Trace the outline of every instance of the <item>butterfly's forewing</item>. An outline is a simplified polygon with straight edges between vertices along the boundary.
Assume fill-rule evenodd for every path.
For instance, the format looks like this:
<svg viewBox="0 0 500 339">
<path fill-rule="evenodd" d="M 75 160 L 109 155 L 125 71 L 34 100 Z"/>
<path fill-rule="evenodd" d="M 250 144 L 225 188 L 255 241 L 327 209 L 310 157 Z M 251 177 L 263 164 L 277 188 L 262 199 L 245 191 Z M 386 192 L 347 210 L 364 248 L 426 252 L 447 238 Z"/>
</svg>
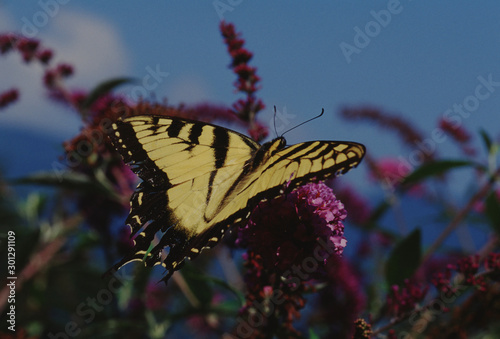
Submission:
<svg viewBox="0 0 500 339">
<path fill-rule="evenodd" d="M 175 118 L 148 116 L 136 116 L 115 123 L 111 140 L 124 159 L 143 180 L 132 197 L 130 214 L 126 221 L 135 236 L 134 251 L 115 266 L 116 269 L 133 260 L 142 260 L 147 253 L 146 262 L 150 265 L 161 263 L 160 253 L 164 247 L 169 246 L 169 254 L 163 264 L 169 271 L 168 277 L 186 257 L 194 258 L 205 247 L 209 247 L 219 241 L 224 231 L 236 216 L 232 213 L 221 218 L 220 211 L 224 203 L 220 192 L 227 191 L 239 178 L 245 166 L 260 146 L 247 137 L 218 126 Z M 155 236 L 161 240 L 148 255 L 147 250 Z M 226 223 L 214 223 L 212 217 L 216 215 Z"/>
<path fill-rule="evenodd" d="M 276 187 L 282 187 L 286 182 L 292 188 L 312 180 L 313 179 L 322 180 L 332 176 L 337 176 L 345 173 L 352 168 L 357 166 L 364 156 L 365 148 L 362 144 L 351 142 L 323 141 L 313 141 L 298 144 L 283 148 L 276 144 L 272 145 L 267 153 L 265 158 L 256 168 L 254 178 L 247 184 L 253 186 L 254 194 L 257 194 L 265 187 L 271 188 Z"/>
<path fill-rule="evenodd" d="M 289 191 L 304 183 L 314 180 L 322 180 L 332 176 L 342 174 L 359 164 L 365 154 L 365 148 L 362 144 L 351 142 L 317 141 L 302 143 L 284 148 L 285 140 L 280 138 L 265 144 L 257 151 L 249 165 L 245 169 L 237 183 L 230 192 L 226 192 L 227 198 L 222 200 L 227 202 L 222 208 L 223 214 L 241 210 L 248 211 L 247 206 L 252 207 L 263 199 L 271 199 L 282 194 L 285 188 Z M 219 220 L 215 216 L 215 221 Z"/>
</svg>

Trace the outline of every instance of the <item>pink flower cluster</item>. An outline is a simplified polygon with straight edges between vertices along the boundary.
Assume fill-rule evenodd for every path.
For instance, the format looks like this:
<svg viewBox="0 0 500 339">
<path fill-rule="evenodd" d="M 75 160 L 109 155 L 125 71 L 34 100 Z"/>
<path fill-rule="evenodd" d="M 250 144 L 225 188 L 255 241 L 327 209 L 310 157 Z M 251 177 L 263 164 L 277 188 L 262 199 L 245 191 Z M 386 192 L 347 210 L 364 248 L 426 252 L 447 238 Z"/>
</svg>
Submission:
<svg viewBox="0 0 500 339">
<path fill-rule="evenodd" d="M 246 226 L 240 230 L 237 243 L 250 251 L 260 254 L 266 269 L 276 269 L 281 273 L 292 264 L 300 263 L 307 257 L 311 255 L 319 239 L 323 239 L 336 254 L 340 255 L 346 245 L 346 240 L 343 235 L 344 229 L 343 221 L 347 214 L 343 204 L 336 198 L 331 189 L 323 183 L 308 183 L 289 194 L 276 199 L 262 202 L 255 208 Z"/>
<path fill-rule="evenodd" d="M 19 95 L 19 93 L 17 89 L 11 89 L 0 94 L 0 109 L 5 107 L 14 102 L 18 99 Z"/>
<path fill-rule="evenodd" d="M 449 296 L 457 293 L 457 289 L 451 281 L 452 271 L 455 271 L 463 276 L 465 286 L 466 285 L 475 287 L 480 291 L 487 291 L 487 278 L 497 281 L 500 280 L 500 253 L 489 253 L 487 258 L 481 262 L 478 255 L 470 256 L 459 260 L 456 265 L 449 265 L 444 273 L 442 272 L 435 274 L 431 282 L 435 285 L 438 290 Z M 481 268 L 481 264 L 483 264 L 485 269 L 482 274 L 479 272 Z"/>
<path fill-rule="evenodd" d="M 423 288 L 420 284 L 411 282 L 410 280 L 406 279 L 404 282 L 404 286 L 400 286 L 396 285 L 391 286 L 390 292 L 387 297 L 387 309 L 389 313 L 394 316 L 400 316 L 407 312 L 411 311 L 415 308 L 417 304 L 423 300 L 428 291 L 428 286 Z"/>
<path fill-rule="evenodd" d="M 234 112 L 244 121 L 250 123 L 250 128 L 249 133 L 255 140 L 259 141 L 263 139 L 267 136 L 267 129 L 262 125 L 257 123 L 255 119 L 257 113 L 265 107 L 262 100 L 256 98 L 255 93 L 259 88 L 256 84 L 260 81 L 260 77 L 256 74 L 257 68 L 247 65 L 253 55 L 252 53 L 243 47 L 245 42 L 236 31 L 233 24 L 228 24 L 222 21 L 220 25 L 220 30 L 226 44 L 229 53 L 232 59 L 231 67 L 238 78 L 234 84 L 237 90 L 246 94 L 246 98 L 238 100 L 232 107 Z"/>
<path fill-rule="evenodd" d="M 4 54 L 12 50 L 16 50 L 22 55 L 24 62 L 29 62 L 35 59 L 39 61 L 43 64 L 47 64 L 51 59 L 53 55 L 52 51 L 48 49 L 40 49 L 40 45 L 38 40 L 26 38 L 22 36 L 12 33 L 9 33 L 0 35 L 0 54 Z"/>
<path fill-rule="evenodd" d="M 307 184 L 288 194 L 275 199 L 261 202 L 254 210 L 246 226 L 239 230 L 237 244 L 247 250 L 245 256 L 247 272 L 245 278 L 247 288 L 246 305 L 241 311 L 241 315 L 250 319 L 255 311 L 254 305 L 261 305 L 267 303 L 279 294 L 281 301 L 273 305 L 274 311 L 261 326 L 262 333 L 276 333 L 278 327 L 292 335 L 295 331 L 292 325 L 293 320 L 300 316 L 299 310 L 305 306 L 304 292 L 312 288 L 312 280 L 328 280 L 326 267 L 327 261 L 341 255 L 346 244 L 343 221 L 347 215 L 343 205 L 335 196 L 329 187 L 321 182 Z"/>
</svg>

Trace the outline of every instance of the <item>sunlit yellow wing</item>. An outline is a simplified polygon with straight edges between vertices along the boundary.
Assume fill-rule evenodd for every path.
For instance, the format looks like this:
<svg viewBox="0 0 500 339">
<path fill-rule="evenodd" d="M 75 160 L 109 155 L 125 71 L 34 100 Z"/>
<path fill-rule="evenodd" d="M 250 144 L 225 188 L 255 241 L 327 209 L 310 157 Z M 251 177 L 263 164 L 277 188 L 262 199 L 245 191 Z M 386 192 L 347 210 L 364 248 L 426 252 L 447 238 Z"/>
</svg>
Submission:
<svg viewBox="0 0 500 339">
<path fill-rule="evenodd" d="M 115 266 L 116 269 L 131 261 L 145 259 L 147 266 L 162 263 L 167 270 L 165 281 L 179 268 L 186 258 L 194 258 L 202 249 L 211 247 L 219 241 L 229 226 L 248 217 L 251 210 L 259 201 L 276 197 L 283 193 L 284 188 L 292 189 L 306 182 L 344 173 L 358 164 L 366 151 L 363 145 L 354 142 L 314 141 L 285 147 L 285 138 L 278 138 L 262 146 L 242 134 L 215 125 L 176 118 L 156 116 L 136 116 L 115 122 L 111 141 L 126 161 L 143 181 L 131 198 L 131 210 L 126 222 L 136 237 L 133 251 Z M 152 250 L 148 250 L 156 236 L 159 240 Z M 161 256 L 164 247 L 168 249 L 168 255 Z"/>
</svg>

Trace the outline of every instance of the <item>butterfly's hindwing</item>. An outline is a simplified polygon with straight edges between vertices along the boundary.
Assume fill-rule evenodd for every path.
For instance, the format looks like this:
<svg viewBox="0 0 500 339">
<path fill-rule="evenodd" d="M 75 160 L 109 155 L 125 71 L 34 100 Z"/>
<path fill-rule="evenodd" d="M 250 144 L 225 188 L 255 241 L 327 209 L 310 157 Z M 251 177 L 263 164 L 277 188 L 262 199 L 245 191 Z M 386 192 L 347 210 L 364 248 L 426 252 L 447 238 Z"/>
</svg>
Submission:
<svg viewBox="0 0 500 339">
<path fill-rule="evenodd" d="M 363 145 L 349 142 L 317 141 L 303 143 L 286 147 L 284 139 L 279 138 L 261 146 L 244 135 L 215 125 L 175 118 L 152 116 L 135 116 L 113 124 L 114 134 L 110 137 L 114 145 L 143 181 L 131 198 L 131 211 L 127 221 L 135 238 L 134 251 L 114 267 L 118 268 L 130 261 L 139 260 L 146 256 L 146 264 L 151 265 L 162 263 L 168 271 L 163 280 L 167 280 L 182 264 L 186 257 L 193 259 L 205 248 L 211 247 L 219 241 L 227 228 L 237 221 L 247 218 L 250 211 L 262 199 L 274 198 L 282 193 L 285 186 L 290 190 L 305 182 L 344 173 L 361 162 L 365 150 Z M 168 256 L 163 253 L 164 247 L 168 247 Z M 148 254 L 151 243 L 155 244 Z"/>
</svg>

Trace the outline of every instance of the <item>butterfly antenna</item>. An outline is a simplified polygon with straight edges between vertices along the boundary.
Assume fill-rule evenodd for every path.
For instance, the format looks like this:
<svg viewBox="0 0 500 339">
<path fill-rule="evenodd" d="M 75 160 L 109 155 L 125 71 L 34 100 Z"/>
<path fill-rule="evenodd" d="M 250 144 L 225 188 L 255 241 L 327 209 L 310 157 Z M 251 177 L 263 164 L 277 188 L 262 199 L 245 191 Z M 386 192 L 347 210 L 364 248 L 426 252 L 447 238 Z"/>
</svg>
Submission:
<svg viewBox="0 0 500 339">
<path fill-rule="evenodd" d="M 276 136 L 278 136 L 276 125 L 276 118 L 277 112 L 275 104 L 274 106 L 274 127 Z"/>
<path fill-rule="evenodd" d="M 324 114 L 324 108 L 322 108 L 322 112 L 319 115 L 312 118 L 297 125 L 286 131 L 282 134 L 282 136 L 286 133 L 287 133 L 298 127 L 307 123 L 320 117 Z"/>
</svg>

